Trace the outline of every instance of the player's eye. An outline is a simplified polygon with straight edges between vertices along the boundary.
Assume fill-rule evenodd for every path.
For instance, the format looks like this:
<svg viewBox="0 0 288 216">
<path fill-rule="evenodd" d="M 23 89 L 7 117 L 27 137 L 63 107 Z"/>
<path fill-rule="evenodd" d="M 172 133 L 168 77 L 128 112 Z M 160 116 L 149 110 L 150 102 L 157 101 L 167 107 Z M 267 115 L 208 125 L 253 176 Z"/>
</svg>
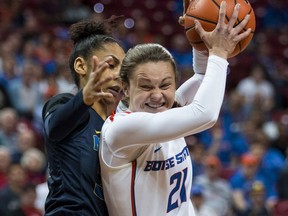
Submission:
<svg viewBox="0 0 288 216">
<path fill-rule="evenodd" d="M 140 85 L 140 88 L 143 90 L 148 91 L 152 89 L 152 87 L 148 85 Z"/>
<path fill-rule="evenodd" d="M 116 68 L 115 67 L 115 65 L 113 64 L 109 64 L 109 68 L 112 69 Z"/>
<path fill-rule="evenodd" d="M 161 85 L 160 88 L 163 89 L 168 89 L 171 85 L 171 83 L 165 83 Z"/>
</svg>

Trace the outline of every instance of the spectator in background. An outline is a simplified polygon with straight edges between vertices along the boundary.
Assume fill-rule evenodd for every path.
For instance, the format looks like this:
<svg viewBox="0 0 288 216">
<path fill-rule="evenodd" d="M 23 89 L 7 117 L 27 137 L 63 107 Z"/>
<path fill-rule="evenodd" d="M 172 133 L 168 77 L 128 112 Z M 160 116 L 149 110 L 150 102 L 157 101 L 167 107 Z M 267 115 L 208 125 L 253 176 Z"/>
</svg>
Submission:
<svg viewBox="0 0 288 216">
<path fill-rule="evenodd" d="M 7 107 L 11 107 L 11 104 L 9 95 L 8 95 L 6 87 L 4 87 L 4 86 L 1 82 L 0 80 L 0 109 L 2 109 Z"/>
<path fill-rule="evenodd" d="M 202 187 L 197 185 L 193 185 L 195 186 L 192 186 L 191 195 L 191 200 L 193 204 L 195 212 L 195 216 L 218 216 L 214 210 L 214 209 L 206 205 L 205 204 L 204 192 Z"/>
<path fill-rule="evenodd" d="M 206 154 L 204 145 L 193 135 L 189 136 L 184 138 L 187 144 L 190 154 L 192 163 L 193 173 L 193 183 L 195 179 L 195 177 L 200 175 L 204 173 L 205 169 L 205 166 L 203 160 Z"/>
<path fill-rule="evenodd" d="M 1 83 L 6 90 L 7 92 L 8 90 L 9 82 L 10 82 L 18 78 L 22 71 L 21 66 L 20 68 L 16 59 L 16 54 L 18 49 L 18 45 L 19 47 L 21 43 L 21 35 L 16 32 L 12 32 L 8 37 L 4 39 L 3 45 L 1 45 L 0 56 L 0 77 Z"/>
<path fill-rule="evenodd" d="M 288 147 L 287 149 L 285 162 L 284 166 L 281 169 L 280 174 L 279 172 L 279 177 L 277 181 L 277 187 L 278 197 L 280 201 L 285 200 L 287 200 L 288 202 Z"/>
<path fill-rule="evenodd" d="M 26 174 L 25 171 L 22 166 L 18 164 L 14 164 L 9 167 L 9 169 L 7 175 L 7 183 L 8 183 L 0 192 L 0 201 L 1 199 L 0 206 L 0 215 L 3 216 L 10 216 L 11 212 L 16 210 L 19 207 L 20 203 L 20 196 L 27 182 Z"/>
<path fill-rule="evenodd" d="M 204 201 L 204 205 L 205 205 L 213 209 L 217 216 L 224 216 L 231 212 L 230 205 L 231 207 L 231 201 L 232 195 L 229 183 L 228 181 L 220 177 L 221 169 L 222 171 L 222 166 L 220 161 L 218 157 L 213 155 L 210 155 L 206 157 L 204 162 L 205 166 L 205 173 L 196 177 L 193 185 L 197 185 L 203 188 Z"/>
<path fill-rule="evenodd" d="M 39 184 L 45 182 L 46 178 L 45 170 L 46 166 L 46 159 L 44 153 L 38 149 L 32 147 L 24 152 L 21 158 L 21 161 L 20 161 L 23 168 L 24 168 L 29 182 L 35 184 Z"/>
<path fill-rule="evenodd" d="M 224 170 L 227 171 L 228 177 L 230 174 L 238 163 L 239 159 L 248 149 L 248 145 L 245 139 L 239 135 L 239 137 L 233 135 L 228 131 L 227 126 L 223 125 L 223 120 L 220 115 L 220 117 L 214 126 L 210 129 L 202 132 L 196 135 L 203 144 L 204 142 L 206 151 L 210 154 L 218 156 L 220 160 Z"/>
<path fill-rule="evenodd" d="M 71 92 L 77 88 L 74 82 L 73 81 L 71 74 L 68 72 L 69 70 L 66 66 L 62 65 L 63 66 L 59 65 L 59 67 L 57 69 L 57 83 L 59 88 L 58 91 L 59 93 L 70 92 Z"/>
<path fill-rule="evenodd" d="M 262 131 L 268 118 L 270 118 L 265 115 L 264 111 L 256 109 L 253 109 L 247 118 L 248 119 L 244 122 L 243 123 L 242 131 L 247 141 L 248 145 L 253 142 L 257 140 L 258 140 L 257 132 L 258 132 Z"/>
<path fill-rule="evenodd" d="M 0 190 L 5 186 L 7 185 L 7 176 L 8 170 L 11 164 L 12 160 L 9 149 L 7 147 L 1 146 L 0 147 Z"/>
<path fill-rule="evenodd" d="M 7 16 L 6 19 L 9 19 L 9 25 L 8 29 L 15 28 L 21 28 L 25 19 L 23 9 L 24 3 L 25 2 L 20 0 L 17 0 L 13 1 L 6 1 L 6 7 L 5 9 L 7 10 L 5 15 Z"/>
<path fill-rule="evenodd" d="M 33 54 L 36 60 L 41 66 L 44 70 L 45 67 L 49 67 L 50 64 L 54 62 L 53 56 L 54 57 L 53 53 L 52 44 L 53 40 L 53 36 L 50 32 L 46 31 L 41 31 L 34 40 L 35 45 L 34 47 Z"/>
<path fill-rule="evenodd" d="M 284 216 L 288 215 L 288 150 L 287 148 L 285 164 L 281 170 L 277 184 L 278 200 L 273 209 L 273 216 Z"/>
<path fill-rule="evenodd" d="M 265 204 L 265 188 L 262 182 L 259 182 L 255 181 L 252 185 L 250 190 L 249 193 L 249 197 L 251 201 L 251 205 L 248 208 L 243 215 L 244 216 L 269 216 L 271 215 L 267 208 Z"/>
<path fill-rule="evenodd" d="M 92 12 L 91 7 L 90 9 L 87 5 L 83 4 L 83 0 L 70 0 L 68 5 L 65 6 L 63 11 L 61 15 L 61 20 L 67 24 L 69 24 L 69 25 L 76 22 L 80 20 L 84 20 L 89 18 Z"/>
<path fill-rule="evenodd" d="M 26 151 L 33 147 L 37 147 L 36 144 L 36 137 L 35 133 L 32 129 L 24 127 L 19 130 L 17 136 L 17 148 L 15 152 L 13 152 L 12 157 L 14 163 L 19 163 L 25 151 Z"/>
<path fill-rule="evenodd" d="M 8 94 L 8 88 L 9 82 L 15 79 L 19 76 L 19 68 L 17 67 L 17 63 L 15 59 L 16 53 L 16 48 L 19 44 L 21 40 L 20 36 L 16 33 L 13 33 L 3 39 L 2 43 L 0 45 L 0 80 L 1 92 L 3 97 L 2 99 L 4 104 L 0 104 L 3 106 L 11 106 L 11 99 L 9 95 Z"/>
<path fill-rule="evenodd" d="M 34 117 L 33 112 L 34 114 L 34 109 L 41 101 L 41 97 L 38 90 L 38 83 L 36 83 L 34 78 L 35 76 L 36 70 L 41 70 L 41 68 L 36 64 L 32 62 L 26 62 L 23 70 L 23 74 L 17 79 L 14 80 L 9 83 L 8 91 L 10 96 L 12 105 L 17 111 L 20 116 L 27 119 L 32 120 L 33 120 Z"/>
<path fill-rule="evenodd" d="M 42 216 L 42 212 L 37 208 L 35 207 L 36 193 L 35 185 L 30 183 L 24 187 L 20 195 L 20 203 L 18 207 L 16 209 L 12 210 L 9 216 Z"/>
<path fill-rule="evenodd" d="M 0 80 L 1 84 L 7 93 L 8 93 L 9 89 L 8 89 L 10 82 L 16 79 L 17 79 L 18 75 L 16 73 L 16 63 L 14 59 L 14 58 L 9 56 L 9 57 L 6 58 L 6 57 L 2 59 L 2 67 L 0 70 Z M 10 95 L 9 97 L 11 97 Z M 11 98 L 10 99 L 11 101 Z"/>
<path fill-rule="evenodd" d="M 270 112 L 274 107 L 275 103 L 274 99 L 275 93 L 274 87 L 273 86 L 266 78 L 265 68 L 261 64 L 257 64 L 252 67 L 250 75 L 239 82 L 236 88 L 236 89 L 239 94 L 244 96 L 245 102 L 246 111 L 249 115 L 254 108 L 259 109 L 266 112 Z"/>
<path fill-rule="evenodd" d="M 248 140 L 244 132 L 245 124 L 248 117 L 245 112 L 244 101 L 244 97 L 238 93 L 234 88 L 233 90 L 228 93 L 220 116 L 221 121 L 223 130 L 227 135 L 226 136 L 229 141 L 231 145 L 230 156 L 231 158 L 228 166 L 225 167 L 228 175 L 232 174 L 239 165 L 241 156 L 248 151 Z"/>
<path fill-rule="evenodd" d="M 5 108 L 1 110 L 0 111 L 0 145 L 4 146 L 8 148 L 10 152 L 10 154 L 14 154 L 17 150 L 17 141 L 18 131 L 17 129 L 19 121 L 19 117 L 15 109 L 11 108 Z"/>
<path fill-rule="evenodd" d="M 15 57 L 16 63 L 18 68 L 21 68 L 21 74 L 23 70 L 26 63 L 27 62 L 35 62 L 39 63 L 38 59 L 37 59 L 35 51 L 37 47 L 37 43 L 36 43 L 35 39 L 31 38 L 23 40 L 23 41 L 17 52 Z"/>
<path fill-rule="evenodd" d="M 241 125 L 247 118 L 244 107 L 245 103 L 245 99 L 243 95 L 239 94 L 236 89 L 232 89 L 234 90 L 229 91 L 224 100 L 224 102 L 221 114 L 224 122 L 226 123 L 224 127 L 230 127 L 228 126 L 235 127 L 234 131 L 235 130 L 238 129 L 238 131 L 241 127 Z M 234 130 L 230 128 L 229 128 L 228 129 L 232 131 Z"/>
<path fill-rule="evenodd" d="M 283 107 L 283 108 L 288 107 L 288 60 L 286 59 L 279 59 L 279 61 L 277 61 L 277 69 L 274 76 L 276 89 L 277 90 L 278 104 L 278 108 Z M 287 27 L 287 31 L 288 33 L 288 29 Z M 286 37 L 288 37 L 287 34 Z"/>
<path fill-rule="evenodd" d="M 256 136 L 257 136 L 255 141 L 251 143 L 250 144 L 250 152 L 258 158 L 259 162 L 258 169 L 258 173 L 264 177 L 266 182 L 270 185 L 271 191 L 267 189 L 266 189 L 269 196 L 269 200 L 267 200 L 267 204 L 270 204 L 266 207 L 268 207 L 270 211 L 273 207 L 276 201 L 277 196 L 273 198 L 271 195 L 277 193 L 276 189 L 276 185 L 279 177 L 279 174 L 284 165 L 284 161 L 285 159 L 279 150 L 276 149 L 270 146 L 270 143 L 266 135 L 262 130 L 257 130 L 259 131 L 255 131 Z"/>
<path fill-rule="evenodd" d="M 241 160 L 241 164 L 238 170 L 232 176 L 230 180 L 230 184 L 232 188 L 232 193 L 233 205 L 234 211 L 237 216 L 244 214 L 251 205 L 251 200 L 249 194 L 251 188 L 254 182 L 257 181 L 261 182 L 265 186 L 266 190 L 265 199 L 265 206 L 268 208 L 270 200 L 274 200 L 276 195 L 273 186 L 269 184 L 266 180 L 264 176 L 258 173 L 258 169 L 259 161 L 258 157 L 250 153 L 247 153 L 242 156 Z"/>
<path fill-rule="evenodd" d="M 255 40 L 255 46 L 254 53 L 257 52 L 257 55 L 253 57 L 250 57 L 254 59 L 254 63 L 252 64 L 251 62 L 250 67 L 249 69 L 248 67 L 248 71 L 250 71 L 252 66 L 255 65 L 255 61 L 258 64 L 262 65 L 265 69 L 265 74 L 268 81 L 273 81 L 275 78 L 275 73 L 277 70 L 276 61 L 274 59 L 273 53 L 274 49 L 272 42 L 277 39 L 275 38 L 277 34 L 268 34 L 268 32 L 262 32 L 262 37 L 264 37 L 264 40 Z M 271 41 L 271 43 L 267 43 L 267 41 Z M 273 84 L 273 82 L 270 83 Z"/>
<path fill-rule="evenodd" d="M 280 151 L 284 157 L 286 157 L 288 148 L 288 141 L 287 143 L 288 137 L 288 125 L 286 122 L 287 115 L 286 115 L 284 111 L 284 114 L 280 114 L 279 117 L 274 119 L 274 123 L 275 123 L 278 130 L 276 131 L 277 135 L 273 141 L 272 144 L 272 146 Z M 288 103 L 288 100 L 287 101 Z"/>
</svg>

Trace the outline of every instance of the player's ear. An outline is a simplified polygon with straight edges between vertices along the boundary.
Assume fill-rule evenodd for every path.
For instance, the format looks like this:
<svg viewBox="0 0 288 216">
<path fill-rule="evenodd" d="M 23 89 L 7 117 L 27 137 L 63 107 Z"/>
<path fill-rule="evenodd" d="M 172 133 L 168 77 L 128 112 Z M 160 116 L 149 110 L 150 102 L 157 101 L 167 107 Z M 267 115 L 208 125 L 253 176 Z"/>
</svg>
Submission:
<svg viewBox="0 0 288 216">
<path fill-rule="evenodd" d="M 87 62 L 81 57 L 77 57 L 74 62 L 74 70 L 79 74 L 83 76 L 85 76 L 87 72 L 87 67 L 88 69 Z"/>
</svg>

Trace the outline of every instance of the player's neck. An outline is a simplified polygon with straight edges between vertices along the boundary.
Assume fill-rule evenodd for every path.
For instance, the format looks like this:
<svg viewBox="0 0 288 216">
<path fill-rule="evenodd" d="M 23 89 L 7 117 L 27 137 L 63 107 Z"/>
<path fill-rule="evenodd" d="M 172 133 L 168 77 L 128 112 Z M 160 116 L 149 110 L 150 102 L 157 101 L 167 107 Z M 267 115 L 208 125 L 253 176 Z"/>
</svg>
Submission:
<svg viewBox="0 0 288 216">
<path fill-rule="evenodd" d="M 103 120 L 107 120 L 105 119 L 112 114 L 116 109 L 117 106 L 112 104 L 104 104 L 100 102 L 101 103 L 94 103 L 92 107 L 98 114 Z"/>
</svg>

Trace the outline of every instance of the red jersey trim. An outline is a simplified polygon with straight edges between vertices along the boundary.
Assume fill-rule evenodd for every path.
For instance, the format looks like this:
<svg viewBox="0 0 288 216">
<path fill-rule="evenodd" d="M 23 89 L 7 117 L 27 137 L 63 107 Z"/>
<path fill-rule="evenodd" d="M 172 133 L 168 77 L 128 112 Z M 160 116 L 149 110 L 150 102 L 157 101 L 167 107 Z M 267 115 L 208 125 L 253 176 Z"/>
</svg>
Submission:
<svg viewBox="0 0 288 216">
<path fill-rule="evenodd" d="M 113 111 L 111 115 L 110 114 L 109 118 L 111 121 L 112 123 L 114 121 L 115 111 Z M 131 112 L 130 112 L 126 112 L 124 113 L 131 114 Z"/>
<path fill-rule="evenodd" d="M 132 160 L 132 165 L 131 180 L 131 202 L 132 216 L 137 216 L 136 208 L 135 195 L 135 176 L 136 172 L 137 162 L 135 159 L 133 162 Z"/>
</svg>

